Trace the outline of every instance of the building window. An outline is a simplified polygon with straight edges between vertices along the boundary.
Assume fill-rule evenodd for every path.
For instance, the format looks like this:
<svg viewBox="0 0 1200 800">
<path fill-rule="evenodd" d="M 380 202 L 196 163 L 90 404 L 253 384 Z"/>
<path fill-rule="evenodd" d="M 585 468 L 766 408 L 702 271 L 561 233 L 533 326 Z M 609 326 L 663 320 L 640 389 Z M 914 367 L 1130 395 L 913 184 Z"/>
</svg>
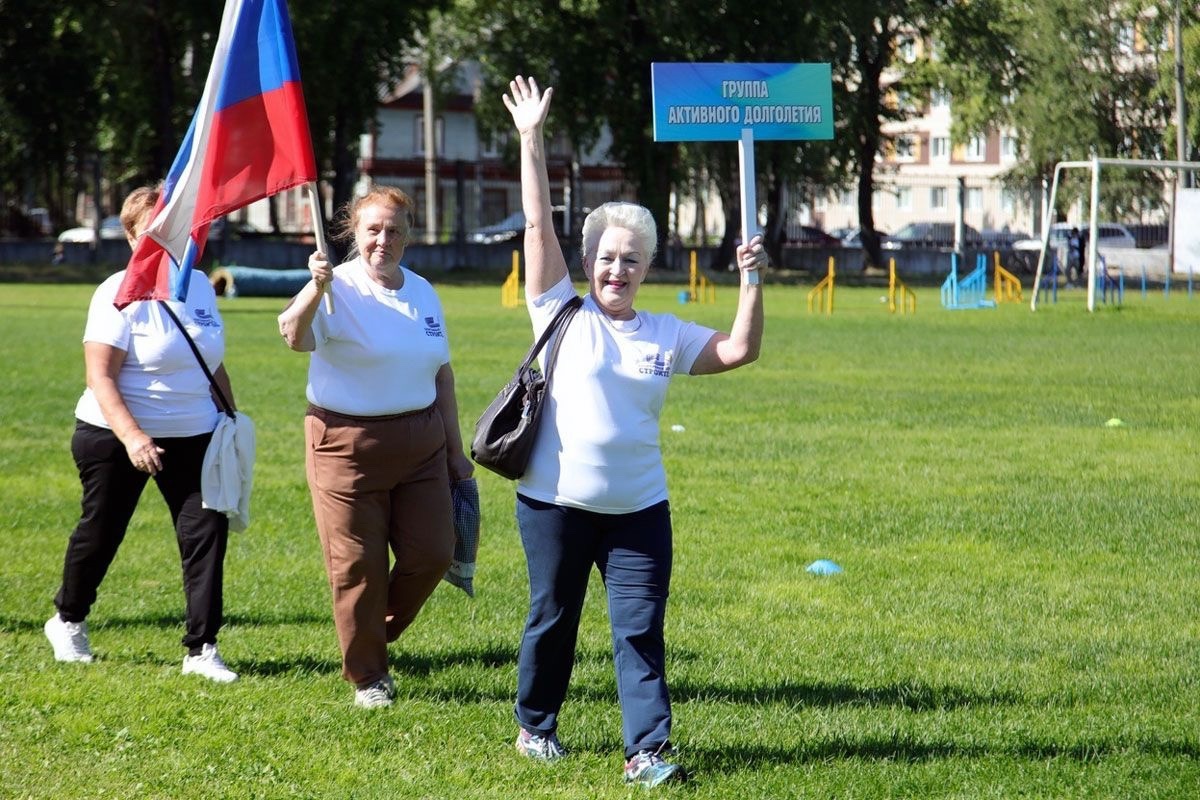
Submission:
<svg viewBox="0 0 1200 800">
<path fill-rule="evenodd" d="M 936 161 L 948 161 L 950 153 L 950 142 L 949 137 L 942 136 L 932 137 L 930 142 L 931 152 L 931 160 Z"/>
<path fill-rule="evenodd" d="M 484 159 L 497 159 L 501 157 L 503 153 L 503 146 L 506 142 L 507 138 L 507 134 L 502 134 L 498 133 L 488 138 L 480 140 L 480 157 Z"/>
<path fill-rule="evenodd" d="M 948 109 L 950 105 L 950 95 L 943 87 L 939 87 L 931 92 L 930 102 L 932 110 L 937 110 Z"/>
<path fill-rule="evenodd" d="M 912 188 L 907 186 L 897 187 L 896 200 L 898 210 L 908 211 L 912 210 Z"/>
<path fill-rule="evenodd" d="M 419 156 L 425 156 L 424 114 L 420 114 L 415 117 L 414 136 L 414 153 Z M 434 121 L 434 138 L 435 156 L 444 152 L 444 120 L 440 117 L 436 117 Z"/>
<path fill-rule="evenodd" d="M 982 211 L 983 207 L 983 189 L 980 187 L 971 187 L 966 189 L 965 204 L 966 211 Z"/>
<path fill-rule="evenodd" d="M 1017 206 L 1016 197 L 1013 191 L 1008 189 L 1001 189 L 1001 208 L 1003 213 L 1007 216 L 1011 217 L 1015 215 Z"/>
<path fill-rule="evenodd" d="M 1008 162 L 1015 161 L 1018 155 L 1018 142 L 1016 137 L 1008 134 L 1001 136 L 1000 144 L 1002 161 Z"/>
<path fill-rule="evenodd" d="M 918 55 L 917 44 L 914 38 L 910 37 L 905 37 L 900 42 L 898 46 L 898 51 L 902 59 L 907 63 L 912 63 L 916 61 Z"/>
<path fill-rule="evenodd" d="M 894 160 L 904 162 L 912 162 L 916 157 L 916 151 L 917 147 L 915 138 L 911 135 L 905 134 L 897 137 L 894 141 Z"/>
<path fill-rule="evenodd" d="M 970 161 L 983 161 L 986 156 L 986 140 L 984 136 L 972 136 L 966 145 L 965 152 L 965 160 Z"/>
<path fill-rule="evenodd" d="M 931 187 L 929 200 L 931 209 L 936 210 L 945 210 L 947 207 L 947 199 L 948 195 L 946 187 Z"/>
</svg>

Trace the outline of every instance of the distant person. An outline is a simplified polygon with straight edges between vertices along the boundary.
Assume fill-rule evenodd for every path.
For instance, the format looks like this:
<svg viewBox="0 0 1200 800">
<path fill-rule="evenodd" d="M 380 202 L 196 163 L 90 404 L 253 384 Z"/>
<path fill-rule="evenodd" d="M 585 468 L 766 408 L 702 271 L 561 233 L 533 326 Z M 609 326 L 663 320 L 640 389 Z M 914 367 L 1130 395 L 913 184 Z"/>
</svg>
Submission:
<svg viewBox="0 0 1200 800">
<path fill-rule="evenodd" d="M 686 777 L 682 767 L 669 761 L 672 716 L 666 680 L 664 626 L 672 563 L 672 524 L 659 437 L 660 414 L 672 376 L 720 373 L 756 360 L 763 333 L 762 287 L 748 277 L 767 263 L 759 235 L 736 250 L 742 277 L 735 319 L 728 335 L 667 314 L 636 311 L 633 304 L 654 257 L 657 240 L 655 222 L 647 208 L 613 201 L 588 214 L 582 232 L 582 263 L 589 289 L 581 307 L 563 332 L 551 390 L 528 469 L 517 485 L 516 512 L 530 580 L 530 608 L 519 652 L 515 717 L 519 728 L 515 748 L 529 758 L 554 762 L 567 754 L 556 733 L 575 658 L 576 639 L 591 569 L 596 566 L 606 588 L 624 745 L 624 781 L 649 787 Z M 562 307 L 577 296 L 553 228 L 543 129 L 553 93 L 518 75 L 503 98 L 520 136 L 522 200 L 527 222 L 524 242 L 527 265 L 526 301 L 536 337 Z"/>
<path fill-rule="evenodd" d="M 356 686 L 354 704 L 368 709 L 392 705 L 396 689 L 389 673 L 387 646 L 410 625 L 451 564 L 455 543 L 450 482 L 470 479 L 474 467 L 463 451 L 445 318 L 439 298 L 430 283 L 400 263 L 412 228 L 413 202 L 402 190 L 378 185 L 346 206 L 341 236 L 353 240 L 357 251 L 352 259 L 332 269 L 324 252 L 313 252 L 308 263 L 312 278 L 279 316 L 280 331 L 291 350 L 310 352 L 306 393 L 309 403 L 305 418 L 306 472 L 332 596 L 334 622 L 342 653 L 343 677 Z M 321 298 L 327 288 L 332 292 L 334 314 L 327 313 Z M 389 549 L 395 561 L 389 570 Z"/>
<path fill-rule="evenodd" d="M 1080 233 L 1078 243 L 1078 258 L 1080 282 L 1086 282 L 1089 269 L 1088 253 L 1090 229 L 1085 227 Z"/>
<path fill-rule="evenodd" d="M 1066 251 L 1067 262 L 1066 267 L 1067 286 L 1073 286 L 1079 281 L 1081 273 L 1081 241 L 1080 230 L 1076 227 L 1072 227 L 1068 235 Z"/>
<path fill-rule="evenodd" d="M 223 513 L 202 507 L 201 472 L 205 452 L 220 414 L 208 379 L 181 331 L 157 301 L 135 301 L 119 311 L 113 302 L 125 275 L 124 269 L 103 281 L 92 297 L 83 338 L 87 386 L 75 409 L 77 420 L 71 446 L 83 488 L 82 515 L 66 547 L 62 583 L 55 598 L 56 614 L 43 626 L 58 661 L 90 663 L 93 659 L 86 622 L 104 577 L 117 552 L 146 483 L 153 478 L 170 511 L 181 555 L 186 602 L 183 671 L 225 684 L 239 677 L 225 665 L 217 649 L 217 635 L 223 621 L 223 565 L 227 547 L 228 519 Z M 197 269 L 191 275 L 185 302 L 168 301 L 199 349 L 227 400 L 234 401 L 224 365 L 224 328 L 213 291 L 205 275 Z M 130 247 L 147 225 L 161 189 L 144 186 L 129 194 L 119 215 Z"/>
</svg>

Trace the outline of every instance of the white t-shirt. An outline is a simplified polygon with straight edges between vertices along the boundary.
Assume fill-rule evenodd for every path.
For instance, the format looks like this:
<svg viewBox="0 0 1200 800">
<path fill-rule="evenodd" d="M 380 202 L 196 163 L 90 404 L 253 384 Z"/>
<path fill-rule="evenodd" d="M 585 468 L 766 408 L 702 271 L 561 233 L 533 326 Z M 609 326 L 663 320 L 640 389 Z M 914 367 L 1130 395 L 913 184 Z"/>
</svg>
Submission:
<svg viewBox="0 0 1200 800">
<path fill-rule="evenodd" d="M 604 513 L 630 513 L 667 499 L 666 479 L 659 443 L 659 418 L 672 375 L 686 374 L 715 331 L 670 315 L 638 312 L 634 320 L 616 321 L 607 316 L 588 295 L 566 329 L 555 366 L 551 388 L 528 469 L 519 482 L 518 492 L 532 499 Z M 567 276 L 560 283 L 527 303 L 536 338 L 546 327 L 558 310 L 576 294 Z M 553 342 L 542 352 L 548 355 Z"/>
<path fill-rule="evenodd" d="M 332 283 L 334 314 L 328 315 L 322 302 L 311 327 L 317 345 L 310 357 L 306 394 L 309 401 L 318 407 L 353 416 L 383 416 L 426 408 L 436 400 L 436 373 L 451 360 L 442 305 L 430 282 L 401 265 L 405 281 L 399 290 L 385 289 L 369 277 L 360 258 L 335 267 Z"/>
<path fill-rule="evenodd" d="M 121 271 L 107 278 L 95 291 L 90 304 L 83 341 L 109 345 L 127 353 L 116 381 L 124 402 L 142 430 L 154 438 L 186 437 L 212 432 L 220 414 L 212 398 L 210 384 L 180 330 L 156 301 L 136 301 L 119 310 L 112 304 L 126 271 Z M 215 371 L 224 359 L 223 323 L 216 304 L 216 295 L 203 271 L 192 270 L 186 302 L 168 301 L 202 354 L 209 369 Z M 98 427 L 110 428 L 91 389 L 85 389 L 74 411 L 77 418 Z"/>
</svg>

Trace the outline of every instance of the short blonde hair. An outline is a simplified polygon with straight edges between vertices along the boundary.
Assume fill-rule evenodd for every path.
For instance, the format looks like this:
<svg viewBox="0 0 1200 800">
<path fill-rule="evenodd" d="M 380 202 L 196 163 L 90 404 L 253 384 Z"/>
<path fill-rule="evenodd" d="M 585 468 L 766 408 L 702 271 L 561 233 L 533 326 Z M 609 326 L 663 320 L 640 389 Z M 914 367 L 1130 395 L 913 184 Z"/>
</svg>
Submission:
<svg viewBox="0 0 1200 800">
<path fill-rule="evenodd" d="M 397 187 L 384 185 L 373 185 L 365 195 L 348 201 L 343 207 L 343 211 L 333 228 L 333 236 L 340 241 L 353 242 L 362 209 L 370 205 L 390 205 L 402 211 L 403 227 L 402 233 L 406 242 L 414 223 L 414 203 L 411 197 Z"/>
<path fill-rule="evenodd" d="M 120 221 L 128 239 L 134 240 L 143 232 L 149 221 L 149 217 L 159 200 L 161 193 L 161 185 L 147 186 L 137 187 L 128 194 L 123 203 L 120 213 Z"/>
<path fill-rule="evenodd" d="M 585 262 L 596 253 L 602 233 L 610 227 L 619 227 L 632 231 L 637 238 L 648 266 L 652 261 L 657 249 L 657 227 L 651 212 L 643 206 L 633 203 L 621 201 L 613 201 L 602 204 L 587 215 L 582 228 L 582 255 Z"/>
</svg>

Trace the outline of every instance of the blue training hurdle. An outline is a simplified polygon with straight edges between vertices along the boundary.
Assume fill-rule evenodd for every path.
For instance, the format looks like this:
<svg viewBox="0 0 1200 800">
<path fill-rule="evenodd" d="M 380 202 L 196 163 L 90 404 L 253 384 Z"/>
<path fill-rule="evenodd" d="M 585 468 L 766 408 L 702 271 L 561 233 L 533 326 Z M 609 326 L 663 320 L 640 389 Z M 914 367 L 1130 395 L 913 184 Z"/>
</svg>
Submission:
<svg viewBox="0 0 1200 800">
<path fill-rule="evenodd" d="M 987 283 L 987 255 L 983 253 L 977 254 L 976 267 L 970 274 L 959 282 L 957 271 L 958 253 L 951 253 L 952 269 L 941 288 L 941 302 L 944 308 L 951 310 L 995 307 L 995 301 L 986 299 Z"/>
<path fill-rule="evenodd" d="M 1050 294 L 1051 302 L 1057 303 L 1057 297 L 1060 268 L 1059 261 L 1056 253 L 1052 251 L 1048 254 L 1051 262 L 1049 273 L 1044 273 L 1039 284 L 1036 289 L 1037 298 L 1040 302 L 1042 291 L 1045 290 Z"/>
</svg>

